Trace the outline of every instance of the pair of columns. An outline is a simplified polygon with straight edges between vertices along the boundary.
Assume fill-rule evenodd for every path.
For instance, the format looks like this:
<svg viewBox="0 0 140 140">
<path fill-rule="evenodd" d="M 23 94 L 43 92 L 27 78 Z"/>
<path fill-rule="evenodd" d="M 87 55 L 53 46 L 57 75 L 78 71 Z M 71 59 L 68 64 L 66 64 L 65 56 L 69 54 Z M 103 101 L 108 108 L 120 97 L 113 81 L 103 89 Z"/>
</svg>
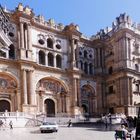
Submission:
<svg viewBox="0 0 140 140">
<path fill-rule="evenodd" d="M 35 105 L 35 94 L 33 88 L 33 77 L 32 79 L 33 75 L 32 77 L 33 71 L 34 70 L 28 70 L 24 69 L 22 70 L 23 74 L 22 73 L 23 77 L 23 86 L 22 84 L 23 88 L 23 104 L 28 105 L 26 104 Z"/>
<path fill-rule="evenodd" d="M 31 26 L 28 24 L 21 22 L 20 25 L 20 38 L 21 44 L 20 42 L 21 48 L 23 48 L 28 50 L 32 50 L 31 36 Z M 27 26 L 27 29 L 25 29 L 24 24 L 28 25 Z"/>
<path fill-rule="evenodd" d="M 78 78 L 74 78 L 73 81 L 73 106 L 81 106 L 81 101 L 80 88 L 80 82 Z"/>
</svg>

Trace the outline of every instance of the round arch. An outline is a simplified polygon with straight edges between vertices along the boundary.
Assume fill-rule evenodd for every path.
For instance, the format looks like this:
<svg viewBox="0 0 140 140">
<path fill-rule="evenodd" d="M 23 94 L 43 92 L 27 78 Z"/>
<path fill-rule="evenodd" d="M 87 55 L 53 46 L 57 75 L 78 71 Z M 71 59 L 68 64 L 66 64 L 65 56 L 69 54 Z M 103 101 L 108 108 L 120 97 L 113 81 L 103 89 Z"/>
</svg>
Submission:
<svg viewBox="0 0 140 140">
<path fill-rule="evenodd" d="M 0 77 L 3 76 L 1 77 L 7 76 L 12 79 L 16 82 L 17 88 L 19 85 L 19 79 L 16 78 L 18 77 L 14 77 L 16 76 L 11 73 L 7 71 L 8 72 L 0 72 Z"/>
<path fill-rule="evenodd" d="M 6 111 L 10 112 L 12 108 L 11 105 L 11 101 L 7 99 L 3 98 L 1 98 L 0 101 L 0 112 L 5 112 Z"/>
<path fill-rule="evenodd" d="M 38 104 L 38 108 L 39 112 L 43 112 L 47 114 L 49 114 L 53 116 L 57 114 L 66 114 L 68 112 L 68 108 L 67 103 L 69 99 L 68 93 L 68 89 L 67 85 L 63 83 L 64 82 L 56 78 L 52 77 L 46 77 L 41 79 L 40 79 L 36 85 L 37 100 Z M 49 111 L 45 109 L 49 107 L 48 106 L 49 103 L 52 104 L 53 108 L 53 112 L 47 112 Z"/>
<path fill-rule="evenodd" d="M 6 111 L 4 110 L 11 111 L 16 111 L 18 107 L 17 100 L 17 96 L 18 82 L 15 77 L 6 72 L 7 73 L 0 72 L 0 92 L 2 93 L 0 97 L 0 111 Z"/>
<path fill-rule="evenodd" d="M 36 84 L 36 88 L 39 88 L 40 85 L 38 85 L 40 81 L 47 80 L 52 80 L 57 82 L 61 84 L 64 88 L 66 93 L 70 92 L 69 91 L 69 88 L 67 84 L 66 84 L 60 79 L 50 76 L 51 77 L 43 77 L 38 80 Z"/>
<path fill-rule="evenodd" d="M 90 85 L 86 84 L 82 86 L 81 89 L 81 106 L 83 111 L 83 115 L 87 117 L 92 117 L 93 115 L 94 113 L 95 115 L 96 109 L 96 99 L 97 101 L 94 88 Z"/>
</svg>

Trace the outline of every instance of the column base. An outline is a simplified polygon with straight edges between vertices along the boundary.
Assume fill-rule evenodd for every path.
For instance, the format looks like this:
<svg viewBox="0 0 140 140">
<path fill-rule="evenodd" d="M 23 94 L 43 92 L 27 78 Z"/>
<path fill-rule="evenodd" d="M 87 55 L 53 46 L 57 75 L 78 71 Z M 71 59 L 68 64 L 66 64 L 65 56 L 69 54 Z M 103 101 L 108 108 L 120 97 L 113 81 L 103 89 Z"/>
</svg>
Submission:
<svg viewBox="0 0 140 140">
<path fill-rule="evenodd" d="M 37 106 L 35 105 L 31 105 L 23 104 L 22 107 L 22 111 L 26 113 L 35 114 L 36 114 L 37 110 Z"/>
<path fill-rule="evenodd" d="M 26 59 L 26 52 L 25 48 L 21 48 L 20 51 L 20 59 Z"/>
<path fill-rule="evenodd" d="M 32 61 L 32 50 L 27 50 L 28 58 L 29 59 Z"/>
</svg>

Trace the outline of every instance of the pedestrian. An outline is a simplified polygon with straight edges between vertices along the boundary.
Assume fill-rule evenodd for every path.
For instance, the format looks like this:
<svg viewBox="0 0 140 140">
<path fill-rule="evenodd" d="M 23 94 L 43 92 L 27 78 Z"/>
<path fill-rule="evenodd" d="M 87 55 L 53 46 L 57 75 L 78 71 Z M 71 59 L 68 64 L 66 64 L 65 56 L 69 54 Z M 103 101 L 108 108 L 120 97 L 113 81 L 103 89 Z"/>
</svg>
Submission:
<svg viewBox="0 0 140 140">
<path fill-rule="evenodd" d="M 112 123 L 111 113 L 109 113 L 108 115 L 109 121 L 110 126 Z"/>
<path fill-rule="evenodd" d="M 72 123 L 71 120 L 71 118 L 68 122 L 68 126 L 66 127 L 70 127 Z"/>
<path fill-rule="evenodd" d="M 105 114 L 105 117 L 104 121 L 106 129 L 107 129 L 108 125 L 108 118 Z"/>
<path fill-rule="evenodd" d="M 4 121 L 0 120 L 0 128 L 4 127 L 3 126 L 3 122 Z"/>
<path fill-rule="evenodd" d="M 126 119 L 127 118 L 121 118 L 121 125 L 125 125 L 123 126 L 128 127 L 128 123 Z"/>
<path fill-rule="evenodd" d="M 13 122 L 11 120 L 9 123 L 10 129 L 13 129 Z"/>
<path fill-rule="evenodd" d="M 122 125 L 120 126 L 122 127 L 117 130 L 116 129 L 115 138 L 117 140 L 118 136 L 117 135 L 117 131 L 122 131 L 124 132 L 122 136 L 121 137 L 123 136 L 124 137 L 120 139 L 123 140 L 128 140 L 126 139 L 130 137 L 130 139 L 132 134 L 128 132 L 128 131 L 125 126 L 126 125 Z"/>
</svg>

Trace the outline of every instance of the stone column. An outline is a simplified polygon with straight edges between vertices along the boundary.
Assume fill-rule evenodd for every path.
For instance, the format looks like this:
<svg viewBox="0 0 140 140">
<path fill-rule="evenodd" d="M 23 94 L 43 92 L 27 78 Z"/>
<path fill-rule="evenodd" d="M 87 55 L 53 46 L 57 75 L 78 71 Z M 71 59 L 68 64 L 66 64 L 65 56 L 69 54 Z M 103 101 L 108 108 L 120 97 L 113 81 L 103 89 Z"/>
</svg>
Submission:
<svg viewBox="0 0 140 140">
<path fill-rule="evenodd" d="M 75 48 L 74 39 L 72 40 L 73 52 L 73 61 L 75 61 L 76 60 L 75 55 Z"/>
<path fill-rule="evenodd" d="M 41 91 L 40 92 L 40 93 L 38 97 L 39 99 L 38 98 L 39 102 L 39 110 L 40 112 L 44 112 L 44 108 L 43 99 Z"/>
<path fill-rule="evenodd" d="M 28 90 L 29 94 L 28 92 L 29 98 L 29 104 L 34 105 L 34 96 L 33 85 L 32 81 L 33 83 L 33 75 L 32 77 L 33 72 L 34 71 L 30 70 L 28 72 Z"/>
<path fill-rule="evenodd" d="M 89 71 L 90 66 L 89 68 L 89 63 L 87 63 L 87 74 L 89 74 L 90 70 Z"/>
<path fill-rule="evenodd" d="M 18 32 L 18 47 L 20 50 L 21 46 L 21 41 L 20 34 L 21 34 L 19 30 Z"/>
<path fill-rule="evenodd" d="M 80 81 L 81 80 L 77 79 L 77 104 L 80 108 L 81 106 L 81 100 L 80 87 Z"/>
<path fill-rule="evenodd" d="M 16 92 L 16 97 L 17 103 L 16 101 L 17 106 L 17 110 L 15 111 L 20 111 L 21 100 L 20 97 L 20 92 L 19 94 L 17 89 Z"/>
<path fill-rule="evenodd" d="M 56 95 L 57 103 L 57 112 L 59 115 L 60 111 L 60 98 L 59 94 Z"/>
<path fill-rule="evenodd" d="M 60 94 L 59 105 L 60 106 L 59 109 L 60 113 L 62 113 L 62 109 L 63 111 L 62 106 L 62 98 Z"/>
<path fill-rule="evenodd" d="M 28 47 L 28 39 L 27 41 L 28 37 L 27 34 L 27 30 L 24 30 L 24 34 L 25 38 L 24 37 L 25 41 L 24 44 L 25 42 L 24 47 L 27 51 Z"/>
<path fill-rule="evenodd" d="M 28 104 L 27 99 L 27 76 L 26 78 L 27 74 L 25 69 L 23 69 L 23 100 L 24 100 L 23 104 Z"/>
<path fill-rule="evenodd" d="M 66 110 L 68 115 L 70 115 L 70 98 L 68 94 L 66 97 Z"/>
<path fill-rule="evenodd" d="M 72 59 L 72 63 L 71 61 L 72 65 L 72 68 L 76 67 L 75 66 L 75 50 L 74 39 L 72 39 L 72 45 L 71 43 L 72 47 L 72 57 L 71 55 Z"/>
<path fill-rule="evenodd" d="M 64 114 L 64 95 L 61 96 L 62 106 L 62 111 Z"/>
<path fill-rule="evenodd" d="M 73 81 L 73 106 L 77 106 L 77 81 L 75 80 L 78 80 L 74 78 Z"/>
<path fill-rule="evenodd" d="M 97 65 L 98 61 L 98 52 L 96 47 L 95 51 L 94 55 L 95 53 L 95 67 L 97 67 L 98 63 Z"/>
<path fill-rule="evenodd" d="M 45 56 L 45 65 L 48 66 L 48 51 Z M 37 55 L 38 57 L 38 54 Z M 38 61 L 39 63 L 39 60 Z"/>
<path fill-rule="evenodd" d="M 98 67 L 100 67 L 101 66 L 100 61 L 101 54 L 100 53 L 100 48 L 98 48 L 97 52 L 98 50 Z"/>
<path fill-rule="evenodd" d="M 54 56 L 54 67 L 56 67 L 56 53 Z"/>
<path fill-rule="evenodd" d="M 27 27 L 27 31 L 28 41 L 27 39 L 28 43 L 28 49 L 31 50 L 32 50 L 31 35 L 31 26 L 29 24 Z"/>
<path fill-rule="evenodd" d="M 21 41 L 20 39 L 21 44 L 20 44 L 22 49 L 23 47 L 24 49 L 24 36 L 23 23 L 20 23 L 20 37 Z"/>
</svg>

